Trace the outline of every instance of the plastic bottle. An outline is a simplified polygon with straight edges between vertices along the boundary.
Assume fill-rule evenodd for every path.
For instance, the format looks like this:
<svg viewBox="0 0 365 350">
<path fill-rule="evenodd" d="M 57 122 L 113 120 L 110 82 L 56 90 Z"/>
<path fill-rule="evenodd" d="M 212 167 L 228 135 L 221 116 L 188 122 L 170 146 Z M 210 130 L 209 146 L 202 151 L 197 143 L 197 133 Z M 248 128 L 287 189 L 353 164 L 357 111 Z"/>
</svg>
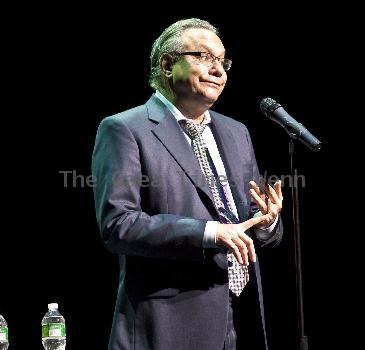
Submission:
<svg viewBox="0 0 365 350">
<path fill-rule="evenodd" d="M 52 303 L 48 305 L 48 311 L 45 315 L 42 320 L 42 343 L 45 350 L 64 350 L 66 345 L 66 331 L 65 320 L 58 310 L 58 303 Z"/>
<path fill-rule="evenodd" d="M 2 315 L 0 313 L 0 350 L 7 350 L 9 346 L 8 337 L 8 327 L 7 323 Z"/>
</svg>

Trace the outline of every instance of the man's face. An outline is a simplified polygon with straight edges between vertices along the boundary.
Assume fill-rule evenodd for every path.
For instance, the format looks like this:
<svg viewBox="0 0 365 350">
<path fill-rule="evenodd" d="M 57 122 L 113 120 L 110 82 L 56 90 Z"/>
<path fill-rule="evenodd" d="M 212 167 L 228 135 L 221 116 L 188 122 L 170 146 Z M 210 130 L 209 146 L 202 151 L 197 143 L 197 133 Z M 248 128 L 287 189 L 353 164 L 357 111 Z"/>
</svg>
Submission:
<svg viewBox="0 0 365 350">
<path fill-rule="evenodd" d="M 216 101 L 223 90 L 227 79 L 227 75 L 220 62 L 215 61 L 213 64 L 200 62 L 198 57 L 191 55 L 184 55 L 173 67 L 172 73 L 173 81 L 173 89 L 178 99 L 183 99 L 189 103 L 211 105 Z M 225 56 L 225 49 L 219 37 L 211 31 L 204 29 L 198 29 L 192 28 L 186 30 L 182 35 L 182 41 L 184 45 L 182 52 L 207 52 L 221 58 Z"/>
</svg>

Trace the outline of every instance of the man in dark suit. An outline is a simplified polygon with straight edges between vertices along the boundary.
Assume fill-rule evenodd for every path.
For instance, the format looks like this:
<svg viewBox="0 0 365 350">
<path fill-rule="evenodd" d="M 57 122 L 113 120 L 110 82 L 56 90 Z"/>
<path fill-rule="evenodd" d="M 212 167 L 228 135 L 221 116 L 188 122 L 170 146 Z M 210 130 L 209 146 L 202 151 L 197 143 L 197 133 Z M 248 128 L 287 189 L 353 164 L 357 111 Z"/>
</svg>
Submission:
<svg viewBox="0 0 365 350">
<path fill-rule="evenodd" d="M 209 110 L 224 88 L 231 63 L 225 56 L 225 50 L 215 27 L 199 18 L 175 22 L 161 34 L 152 47 L 150 84 L 156 91 L 146 104 L 104 119 L 98 130 L 93 157 L 93 173 L 97 180 L 94 194 L 97 218 L 103 240 L 107 249 L 120 257 L 120 281 L 113 324 L 109 346 L 110 350 L 134 349 L 143 350 L 208 350 L 237 349 L 236 330 L 247 348 L 256 350 L 267 347 L 266 342 L 260 275 L 254 247 L 277 244 L 283 235 L 279 215 L 282 203 L 280 182 L 262 192 L 258 185 L 259 174 L 250 138 L 246 127 L 238 121 Z M 255 312 L 251 315 L 245 309 L 241 316 L 247 321 L 243 329 L 236 323 L 236 308 L 244 298 Z M 260 334 L 250 348 L 252 332 Z"/>
</svg>

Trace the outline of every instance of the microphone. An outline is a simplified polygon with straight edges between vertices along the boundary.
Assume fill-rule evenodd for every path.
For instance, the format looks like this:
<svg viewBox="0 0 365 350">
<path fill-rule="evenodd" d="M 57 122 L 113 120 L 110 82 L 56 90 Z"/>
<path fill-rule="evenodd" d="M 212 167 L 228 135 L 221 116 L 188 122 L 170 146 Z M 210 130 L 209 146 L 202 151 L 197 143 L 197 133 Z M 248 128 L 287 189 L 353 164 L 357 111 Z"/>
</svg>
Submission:
<svg viewBox="0 0 365 350">
<path fill-rule="evenodd" d="M 260 104 L 260 108 L 261 112 L 269 118 L 283 127 L 286 131 L 292 138 L 297 139 L 307 146 L 313 151 L 319 151 L 321 148 L 321 142 L 305 128 L 302 124 L 298 122 L 287 113 L 281 105 L 274 100 L 270 98 L 264 98 Z"/>
</svg>

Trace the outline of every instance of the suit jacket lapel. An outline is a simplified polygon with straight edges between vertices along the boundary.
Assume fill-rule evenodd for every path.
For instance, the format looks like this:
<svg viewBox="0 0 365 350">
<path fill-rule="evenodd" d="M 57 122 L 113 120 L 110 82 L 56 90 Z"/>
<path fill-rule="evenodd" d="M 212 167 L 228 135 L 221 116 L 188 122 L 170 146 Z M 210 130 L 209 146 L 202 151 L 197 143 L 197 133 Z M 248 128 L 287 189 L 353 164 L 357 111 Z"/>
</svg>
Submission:
<svg viewBox="0 0 365 350">
<path fill-rule="evenodd" d="M 216 116 L 214 112 L 210 111 L 212 121 L 211 126 L 214 137 L 218 147 L 219 152 L 223 162 L 232 194 L 235 202 L 240 220 L 246 220 L 247 213 L 245 213 L 244 205 L 245 201 L 244 200 L 245 196 L 244 191 L 244 182 L 242 176 L 242 162 L 240 161 L 239 152 L 242 152 L 246 150 L 240 150 L 231 131 L 227 127 L 222 119 Z"/>
<path fill-rule="evenodd" d="M 204 177 L 198 162 L 177 121 L 168 109 L 158 98 L 153 95 L 146 104 L 148 112 L 149 119 L 158 123 L 152 131 L 154 134 L 162 143 L 187 175 L 196 187 L 200 188 L 210 199 L 214 206 L 213 198 L 209 187 Z"/>
</svg>

